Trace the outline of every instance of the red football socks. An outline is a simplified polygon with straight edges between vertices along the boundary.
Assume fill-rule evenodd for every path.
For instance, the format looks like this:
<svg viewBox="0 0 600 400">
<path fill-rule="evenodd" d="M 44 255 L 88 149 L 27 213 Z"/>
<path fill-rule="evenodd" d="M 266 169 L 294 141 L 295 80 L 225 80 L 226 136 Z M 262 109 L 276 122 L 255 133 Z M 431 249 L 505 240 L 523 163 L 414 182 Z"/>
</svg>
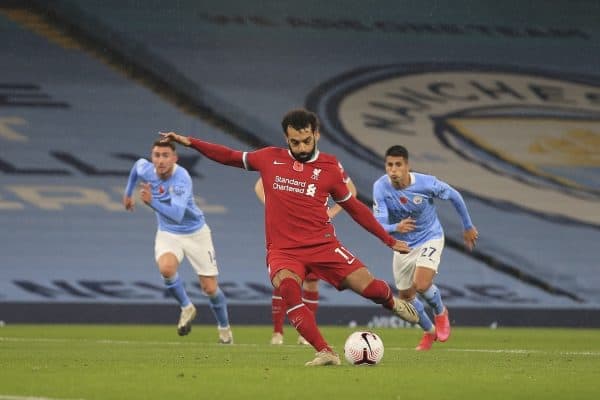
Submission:
<svg viewBox="0 0 600 400">
<path fill-rule="evenodd" d="M 291 323 L 296 329 L 300 335 L 304 337 L 317 351 L 327 350 L 331 350 L 327 343 L 321 334 L 317 326 L 314 314 L 308 309 L 302 301 L 302 290 L 300 285 L 293 278 L 286 278 L 281 281 L 279 288 L 282 297 L 287 309 L 287 316 Z"/>
<path fill-rule="evenodd" d="M 305 288 L 303 291 L 302 300 L 304 303 L 315 316 L 319 305 L 319 292 L 317 291 L 307 291 Z"/>
<path fill-rule="evenodd" d="M 285 318 L 285 306 L 279 290 L 280 289 L 274 288 L 272 296 L 272 313 L 273 331 L 278 333 L 283 334 L 283 326 Z"/>
<path fill-rule="evenodd" d="M 388 284 L 384 280 L 374 279 L 363 291 L 361 294 L 364 297 L 378 304 L 380 304 L 387 309 L 392 310 L 394 306 L 394 303 L 392 291 Z"/>
</svg>

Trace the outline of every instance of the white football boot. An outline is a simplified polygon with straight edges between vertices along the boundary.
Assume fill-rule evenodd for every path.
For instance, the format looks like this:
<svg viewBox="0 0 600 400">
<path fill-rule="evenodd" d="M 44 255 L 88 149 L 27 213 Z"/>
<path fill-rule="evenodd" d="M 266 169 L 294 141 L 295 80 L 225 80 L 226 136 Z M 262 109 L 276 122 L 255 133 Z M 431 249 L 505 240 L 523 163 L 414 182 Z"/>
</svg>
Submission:
<svg viewBox="0 0 600 400">
<path fill-rule="evenodd" d="M 177 326 L 177 332 L 179 336 L 184 336 L 190 333 L 191 329 L 191 323 L 195 318 L 197 314 L 196 307 L 192 304 L 181 309 L 181 312 L 179 322 Z"/>
</svg>

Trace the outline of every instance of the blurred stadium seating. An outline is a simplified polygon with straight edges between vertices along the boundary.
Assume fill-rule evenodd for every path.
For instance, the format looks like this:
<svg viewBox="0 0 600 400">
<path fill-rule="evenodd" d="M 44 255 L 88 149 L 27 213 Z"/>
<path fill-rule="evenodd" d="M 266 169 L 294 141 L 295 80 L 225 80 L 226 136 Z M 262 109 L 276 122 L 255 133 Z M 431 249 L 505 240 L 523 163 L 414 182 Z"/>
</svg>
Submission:
<svg viewBox="0 0 600 400">
<path fill-rule="evenodd" d="M 2 76 L 0 83 L 0 206 L 2 251 L 0 255 L 0 320 L 31 322 L 73 321 L 170 322 L 173 304 L 164 294 L 152 257 L 154 218 L 141 204 L 133 215 L 123 211 L 120 201 L 129 168 L 135 159 L 146 156 L 158 130 L 176 130 L 241 149 L 283 144 L 279 121 L 286 109 L 304 105 L 318 112 L 323 121 L 322 149 L 337 154 L 357 186 L 362 200 L 369 202 L 372 182 L 383 173 L 381 151 L 391 143 L 408 142 L 416 168 L 437 175 L 462 190 L 482 239 L 473 255 L 462 250 L 460 224 L 451 206 L 439 205 L 448 241 L 438 281 L 456 321 L 463 324 L 552 325 L 598 326 L 600 322 L 600 266 L 593 250 L 600 241 L 600 144 L 599 23 L 579 3 L 557 2 L 554 7 L 531 7 L 509 19 L 488 1 L 453 10 L 427 9 L 427 2 L 400 10 L 391 1 L 356 3 L 343 9 L 325 2 L 266 2 L 259 12 L 248 2 L 150 1 L 144 7 L 134 0 L 85 1 L 45 1 L 6 2 L 0 9 Z M 270 288 L 265 271 L 262 210 L 252 191 L 257 175 L 218 165 L 182 148 L 181 163 L 194 173 L 195 191 L 213 232 L 223 286 L 230 299 L 234 322 L 253 323 L 269 321 Z M 395 324 L 355 295 L 323 287 L 321 322 Z M 391 253 L 343 214 L 335 223 L 343 242 L 380 276 L 391 281 Z M 448 91 L 452 82 L 494 82 L 476 93 L 489 95 L 486 103 L 466 104 L 458 95 L 435 98 L 408 91 L 403 85 L 431 78 Z M 558 165 L 533 165 L 529 153 L 565 136 L 586 153 Z M 422 118 L 411 133 L 401 133 L 408 124 L 378 131 L 376 127 L 400 116 L 406 109 L 371 108 L 377 101 L 377 89 L 389 98 L 413 101 L 409 117 Z M 536 134 L 523 148 L 524 158 L 504 157 L 502 151 L 521 151 L 513 136 L 494 142 L 507 126 L 513 131 L 532 129 Z M 205 302 L 188 267 L 182 271 L 197 302 Z M 389 120 L 365 117 L 376 109 Z M 535 24 L 524 16 L 536 9 Z M 497 147 L 478 146 L 484 138 Z M 553 146 L 549 154 L 560 154 L 560 145 Z M 477 125 L 483 118 L 492 124 Z"/>
</svg>

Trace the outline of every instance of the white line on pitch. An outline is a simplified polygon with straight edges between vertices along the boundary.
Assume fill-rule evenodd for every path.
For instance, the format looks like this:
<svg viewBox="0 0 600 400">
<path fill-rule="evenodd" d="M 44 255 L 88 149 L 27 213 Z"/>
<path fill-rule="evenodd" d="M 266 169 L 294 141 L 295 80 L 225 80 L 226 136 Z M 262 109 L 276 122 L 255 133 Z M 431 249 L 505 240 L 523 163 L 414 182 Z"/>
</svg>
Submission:
<svg viewBox="0 0 600 400">
<path fill-rule="evenodd" d="M 462 352 L 485 353 L 495 353 L 518 354 L 550 354 L 569 355 L 592 356 L 600 356 L 600 352 L 588 351 L 552 351 L 520 349 L 469 349 L 451 348 L 446 349 L 437 349 L 433 352 L 441 351 L 450 352 Z M 415 349 L 399 348 L 386 348 L 386 350 L 397 350 L 401 351 L 406 350 L 413 350 Z"/>
<path fill-rule="evenodd" d="M 57 338 L 28 338 L 6 337 L 0 337 L 0 342 L 54 342 L 58 343 L 65 342 L 73 342 L 77 341 L 85 343 L 93 343 L 117 345 L 164 345 L 175 346 L 200 344 L 200 342 L 144 341 L 117 340 L 103 339 L 79 339 Z M 434 352 L 442 351 L 451 352 L 495 353 L 518 354 L 552 354 L 582 356 L 600 356 L 600 352 L 592 351 L 554 351 L 518 349 L 470 349 L 448 348 L 446 349 L 435 349 Z M 414 348 L 408 347 L 385 347 L 389 351 L 414 351 Z M 249 343 L 237 343 L 233 346 L 258 347 L 263 344 Z M 288 345 L 283 346 L 287 348 L 295 348 L 302 349 L 308 346 Z M 216 347 L 223 347 L 223 344 L 211 343 L 201 343 L 203 345 L 213 345 Z M 273 345 L 267 344 L 263 345 L 270 347 Z M 0 400 L 4 400 L 1 396 Z"/>
</svg>

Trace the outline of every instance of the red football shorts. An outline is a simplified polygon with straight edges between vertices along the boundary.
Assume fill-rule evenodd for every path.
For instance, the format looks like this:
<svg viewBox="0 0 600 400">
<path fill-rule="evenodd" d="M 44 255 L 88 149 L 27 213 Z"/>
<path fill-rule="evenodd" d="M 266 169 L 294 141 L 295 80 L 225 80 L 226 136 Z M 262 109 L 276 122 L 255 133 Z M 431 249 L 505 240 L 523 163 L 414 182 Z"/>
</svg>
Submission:
<svg viewBox="0 0 600 400">
<path fill-rule="evenodd" d="M 336 241 L 328 244 L 306 248 L 279 250 L 269 250 L 267 256 L 267 263 L 271 281 L 278 271 L 285 269 L 292 271 L 304 281 L 310 274 L 314 277 L 325 281 L 340 290 L 342 282 L 349 274 L 358 269 L 364 267 L 363 263 L 349 251 Z"/>
</svg>

